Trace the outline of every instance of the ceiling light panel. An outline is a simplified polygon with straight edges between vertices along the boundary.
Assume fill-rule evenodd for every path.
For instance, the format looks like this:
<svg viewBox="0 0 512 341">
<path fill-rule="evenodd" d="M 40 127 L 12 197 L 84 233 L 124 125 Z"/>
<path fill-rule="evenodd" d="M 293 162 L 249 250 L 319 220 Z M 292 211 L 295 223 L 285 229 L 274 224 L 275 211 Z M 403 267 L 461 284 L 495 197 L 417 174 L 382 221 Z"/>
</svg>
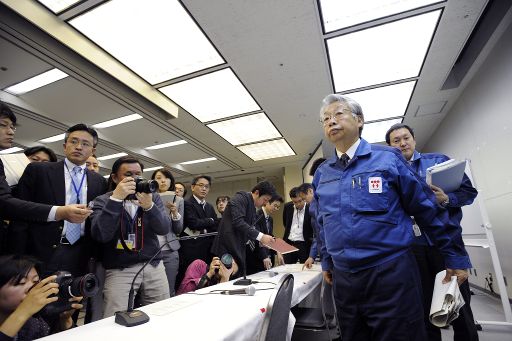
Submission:
<svg viewBox="0 0 512 341">
<path fill-rule="evenodd" d="M 214 157 L 210 157 L 208 158 L 193 160 L 179 163 L 182 165 L 188 165 L 200 163 L 212 161 L 218 160 Z"/>
<path fill-rule="evenodd" d="M 153 171 L 164 168 L 161 166 L 157 166 L 155 167 L 145 168 L 144 171 L 145 172 Z"/>
<path fill-rule="evenodd" d="M 409 0 L 405 1 L 387 0 L 346 0 L 342 1 L 336 0 L 320 0 L 324 29 L 326 33 L 388 16 L 407 11 L 417 8 L 440 2 L 439 0 Z"/>
<path fill-rule="evenodd" d="M 385 141 L 385 135 L 388 129 L 393 125 L 397 123 L 401 123 L 404 118 L 397 118 L 399 119 L 394 119 L 365 124 L 363 128 L 362 136 L 367 142 L 372 143 L 376 143 Z"/>
<path fill-rule="evenodd" d="M 132 114 L 130 115 L 129 115 L 110 120 L 93 125 L 94 128 L 100 128 L 98 129 L 110 127 L 118 125 L 136 120 L 144 118 L 141 115 L 137 114 Z"/>
<path fill-rule="evenodd" d="M 50 84 L 64 78 L 69 76 L 67 74 L 55 68 L 33 77 L 17 84 L 10 86 L 4 90 L 14 95 L 20 95 L 42 87 L 46 85 Z"/>
<path fill-rule="evenodd" d="M 144 149 L 150 150 L 154 150 L 166 148 L 188 143 L 184 140 L 179 140 L 177 141 L 176 141 L 160 144 L 147 147 Z"/>
<path fill-rule="evenodd" d="M 339 92 L 418 76 L 441 12 L 441 10 L 436 11 L 416 16 L 333 38 L 327 40 L 331 68 L 335 91 Z"/>
<path fill-rule="evenodd" d="M 358 92 L 343 94 L 358 102 L 361 105 L 364 115 L 365 122 L 400 116 L 404 116 L 415 85 L 416 81 L 412 81 L 403 83 L 387 86 L 372 89 Z"/>
<path fill-rule="evenodd" d="M 0 151 L 0 154 L 9 154 L 18 152 L 23 151 L 23 148 L 17 147 L 10 147 L 12 148 L 5 149 Z"/>
<path fill-rule="evenodd" d="M 261 109 L 230 68 L 221 70 L 168 86 L 158 89 L 183 108 L 192 115 L 202 122 L 206 122 L 224 118 L 249 112 L 256 111 Z"/>
<path fill-rule="evenodd" d="M 122 152 L 121 153 L 117 153 L 103 156 L 97 157 L 97 160 L 101 161 L 108 160 L 121 157 L 123 156 L 127 156 L 129 154 Z"/>
<path fill-rule="evenodd" d="M 260 113 L 256 114 L 222 121 L 207 125 L 210 128 L 233 145 L 238 145 L 281 137 L 279 132 L 268 118 L 265 113 Z"/>
<path fill-rule="evenodd" d="M 82 0 L 39 0 L 37 1 L 44 5 L 48 8 L 55 13 L 58 13 L 68 8 L 72 5 Z"/>
<path fill-rule="evenodd" d="M 258 161 L 262 160 L 295 155 L 295 153 L 284 139 L 263 142 L 236 147 L 254 161 Z"/>
<path fill-rule="evenodd" d="M 60 134 L 52 136 L 39 140 L 39 142 L 44 143 L 50 143 L 60 141 L 64 141 L 65 133 L 61 133 L 63 134 Z"/>
<path fill-rule="evenodd" d="M 128 0 L 114 0 L 105 3 L 68 22 L 93 41 L 151 84 L 155 84 L 203 69 L 224 63 L 223 59 L 178 1 L 174 0 L 156 0 L 150 1 Z"/>
</svg>

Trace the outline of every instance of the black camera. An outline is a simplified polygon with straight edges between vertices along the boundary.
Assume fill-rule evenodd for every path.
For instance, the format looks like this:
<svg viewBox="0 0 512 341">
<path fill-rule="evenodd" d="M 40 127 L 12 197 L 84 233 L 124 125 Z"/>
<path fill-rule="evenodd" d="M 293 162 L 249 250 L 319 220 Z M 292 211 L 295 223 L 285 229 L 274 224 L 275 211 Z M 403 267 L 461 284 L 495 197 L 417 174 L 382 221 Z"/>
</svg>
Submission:
<svg viewBox="0 0 512 341">
<path fill-rule="evenodd" d="M 54 274 L 58 277 L 53 281 L 59 285 L 59 293 L 51 296 L 57 296 L 58 300 L 47 305 L 42 309 L 42 314 L 47 315 L 54 315 L 71 309 L 71 304 L 77 302 L 69 302 L 69 299 L 73 297 L 93 297 L 99 292 L 99 283 L 97 278 L 94 274 L 90 273 L 80 277 L 74 278 L 69 272 L 63 271 L 59 271 Z"/>
<path fill-rule="evenodd" d="M 136 185 L 135 193 L 155 193 L 158 189 L 159 187 L 157 181 L 153 180 L 148 180 L 141 177 L 136 177 L 134 178 Z M 135 194 L 131 194 L 126 197 L 127 200 L 136 200 L 136 198 Z"/>
<path fill-rule="evenodd" d="M 221 262 L 228 270 L 231 269 L 233 261 L 233 258 L 231 254 L 227 253 L 226 253 L 222 255 L 220 259 Z M 214 273 L 218 273 L 220 269 L 216 268 Z"/>
</svg>

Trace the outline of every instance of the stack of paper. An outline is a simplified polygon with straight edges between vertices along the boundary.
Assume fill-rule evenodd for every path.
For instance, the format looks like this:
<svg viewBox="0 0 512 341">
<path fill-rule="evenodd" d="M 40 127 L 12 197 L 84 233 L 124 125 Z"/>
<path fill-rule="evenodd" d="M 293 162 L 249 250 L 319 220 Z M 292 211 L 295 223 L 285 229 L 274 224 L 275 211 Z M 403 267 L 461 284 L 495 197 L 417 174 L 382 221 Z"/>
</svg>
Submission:
<svg viewBox="0 0 512 341">
<path fill-rule="evenodd" d="M 426 173 L 426 180 L 427 184 L 431 185 L 432 184 L 442 189 L 445 193 L 449 193 L 457 190 L 460 186 L 463 178 L 466 162 L 466 160 L 457 160 L 451 159 L 449 160 L 431 167 L 427 168 Z"/>
<path fill-rule="evenodd" d="M 459 316 L 459 310 L 465 303 L 458 286 L 456 276 L 451 276 L 451 281 L 445 284 L 441 283 L 446 275 L 446 270 L 443 270 L 436 275 L 432 301 L 429 318 L 432 324 L 438 327 L 443 327 L 448 325 Z"/>
</svg>

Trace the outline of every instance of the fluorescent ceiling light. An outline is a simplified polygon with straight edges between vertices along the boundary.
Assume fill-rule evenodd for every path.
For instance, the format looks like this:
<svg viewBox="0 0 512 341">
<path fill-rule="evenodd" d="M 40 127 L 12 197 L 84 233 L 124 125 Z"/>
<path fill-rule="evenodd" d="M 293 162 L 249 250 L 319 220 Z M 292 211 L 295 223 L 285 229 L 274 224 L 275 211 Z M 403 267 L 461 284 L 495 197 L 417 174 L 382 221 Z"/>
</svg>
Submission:
<svg viewBox="0 0 512 341">
<path fill-rule="evenodd" d="M 326 33 L 362 23 L 418 8 L 439 2 L 439 0 L 409 0 L 405 1 L 387 0 L 346 0 L 342 1 L 338 0 L 320 0 L 324 28 Z"/>
<path fill-rule="evenodd" d="M 358 92 L 343 94 L 358 102 L 361 106 L 363 110 L 365 122 L 384 119 L 393 117 L 404 116 L 415 85 L 416 81 L 413 81 L 387 86 L 372 89 Z"/>
<path fill-rule="evenodd" d="M 106 160 L 117 158 L 128 155 L 127 153 L 121 152 L 122 153 L 118 153 L 104 156 L 98 157 L 97 156 L 97 160 L 103 161 Z"/>
<path fill-rule="evenodd" d="M 256 111 L 261 109 L 238 79 L 230 68 L 221 70 L 168 86 L 158 89 L 163 93 L 183 108 L 202 122 L 206 122 L 249 112 Z"/>
<path fill-rule="evenodd" d="M 219 122 L 207 125 L 210 128 L 233 145 L 238 145 L 281 137 L 279 132 L 268 118 L 264 112 L 252 115 L 246 116 Z"/>
<path fill-rule="evenodd" d="M 66 77 L 68 77 L 68 75 L 58 69 L 53 69 L 33 77 L 22 82 L 11 86 L 4 90 L 14 95 L 21 95 L 23 94 L 44 86 L 50 84 Z"/>
<path fill-rule="evenodd" d="M 164 168 L 161 166 L 155 166 L 157 167 L 153 167 L 144 169 L 144 172 L 151 171 L 153 171 Z"/>
<path fill-rule="evenodd" d="M 0 154 L 8 154 L 17 152 L 22 151 L 23 151 L 23 148 L 17 147 L 10 147 L 12 148 L 5 149 L 0 151 Z"/>
<path fill-rule="evenodd" d="M 72 25 L 93 41 L 151 84 L 155 84 L 203 69 L 224 63 L 221 57 L 200 29 L 178 1 L 174 0 L 157 0 L 140 2 L 140 0 L 114 0 L 105 3 L 69 21 Z"/>
<path fill-rule="evenodd" d="M 110 177 L 110 174 L 106 175 L 102 176 L 107 179 Z"/>
<path fill-rule="evenodd" d="M 132 114 L 130 115 L 129 115 L 114 119 L 103 122 L 93 125 L 94 128 L 105 128 L 125 123 L 144 118 L 141 115 L 137 114 Z"/>
<path fill-rule="evenodd" d="M 388 129 L 394 124 L 402 122 L 403 118 L 397 118 L 399 119 L 394 119 L 372 123 L 364 124 L 362 135 L 363 138 L 370 143 L 374 143 L 381 142 L 385 141 L 385 135 Z"/>
<path fill-rule="evenodd" d="M 207 158 L 194 160 L 183 162 L 180 163 L 180 165 L 187 165 L 199 163 L 211 161 L 213 161 L 218 160 L 214 157 L 209 157 L 211 158 Z"/>
<path fill-rule="evenodd" d="M 41 3 L 47 7 L 52 11 L 55 13 L 58 13 L 68 8 L 72 5 L 82 0 L 37 0 Z"/>
<path fill-rule="evenodd" d="M 177 140 L 179 141 L 175 141 L 161 144 L 150 146 L 143 149 L 152 150 L 153 150 L 165 148 L 179 145 L 188 143 L 184 140 Z"/>
<path fill-rule="evenodd" d="M 271 141 L 263 142 L 237 147 L 237 148 L 244 153 L 254 161 L 258 161 L 262 160 L 275 158 L 293 155 L 296 155 L 291 148 L 285 140 L 286 139 L 280 139 Z"/>
<path fill-rule="evenodd" d="M 418 76 L 436 26 L 441 11 L 439 10 L 356 32 L 332 38 L 327 40 L 332 74 L 335 88 L 335 93 L 363 87 Z"/>
<path fill-rule="evenodd" d="M 63 134 L 60 134 L 49 137 L 39 140 L 39 142 L 46 143 L 50 143 L 60 141 L 64 141 L 65 135 L 65 133 L 61 133 Z"/>
</svg>

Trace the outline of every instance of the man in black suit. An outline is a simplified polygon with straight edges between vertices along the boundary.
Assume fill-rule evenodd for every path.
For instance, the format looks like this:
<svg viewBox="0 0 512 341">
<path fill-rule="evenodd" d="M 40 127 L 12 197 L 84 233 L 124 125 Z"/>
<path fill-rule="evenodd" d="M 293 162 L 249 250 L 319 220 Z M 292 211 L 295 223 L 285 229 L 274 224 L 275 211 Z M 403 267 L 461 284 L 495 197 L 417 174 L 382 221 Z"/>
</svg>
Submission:
<svg viewBox="0 0 512 341">
<path fill-rule="evenodd" d="M 274 186 L 268 181 L 259 182 L 250 192 L 241 191 L 236 193 L 228 203 L 220 223 L 218 234 L 213 241 L 212 253 L 218 256 L 228 253 L 232 255 L 239 266 L 241 273 L 245 273 L 245 246 L 248 241 L 255 243 L 259 242 L 264 245 L 271 245 L 274 241 L 274 237 L 257 230 L 254 225 L 258 222 L 256 216 L 256 208 L 259 208 L 268 203 L 272 197 L 276 195 Z"/>
<path fill-rule="evenodd" d="M 286 264 L 292 264 L 297 262 L 304 263 L 308 258 L 313 236 L 313 232 L 311 224 L 311 220 L 308 206 L 299 195 L 298 188 L 296 187 L 291 189 L 289 194 L 292 201 L 285 204 L 283 212 L 283 223 L 285 230 L 283 240 L 299 249 L 299 251 L 286 254 L 284 257 Z"/>
<path fill-rule="evenodd" d="M 66 160 L 54 163 L 32 163 L 28 165 L 19 181 L 18 188 L 19 198 L 49 205 L 80 204 L 86 204 L 106 191 L 104 181 L 99 174 L 87 170 L 85 162 L 94 151 L 98 141 L 97 131 L 82 124 L 77 124 L 66 131 L 64 142 L 64 150 Z M 84 274 L 87 270 L 87 266 L 93 247 L 92 241 L 90 237 L 90 221 L 79 224 L 75 224 L 68 222 L 27 223 L 19 221 L 14 221 L 11 231 L 11 241 L 15 252 L 33 255 L 43 262 L 42 273 L 46 274 L 61 270 L 70 271 L 75 277 Z"/>
<path fill-rule="evenodd" d="M 3 163 L 0 159 L 0 254 L 5 253 L 8 242 L 7 237 L 7 227 L 4 223 L 4 219 L 21 219 L 34 222 L 38 221 L 41 222 L 65 219 L 75 223 L 83 222 L 89 215 L 92 211 L 85 205 L 78 205 L 56 206 L 52 210 L 52 206 L 30 202 L 14 198 L 11 194 L 11 190 L 6 180 Z M 8 106 L 0 102 L 0 150 L 11 148 L 16 129 L 16 117 Z M 50 211 L 54 214 L 50 216 Z"/>
<path fill-rule="evenodd" d="M 266 247 L 259 246 L 259 243 L 248 243 L 246 246 L 246 257 L 247 275 L 270 269 L 273 265 L 273 259 L 275 252 Z M 267 204 L 261 207 L 261 209 L 257 210 L 257 215 L 255 227 L 261 232 L 273 236 L 273 220 L 272 215 L 279 210 L 281 205 L 284 201 L 282 197 L 276 194 Z M 284 264 L 283 256 L 278 252 L 278 260 L 277 264 Z"/>
</svg>

